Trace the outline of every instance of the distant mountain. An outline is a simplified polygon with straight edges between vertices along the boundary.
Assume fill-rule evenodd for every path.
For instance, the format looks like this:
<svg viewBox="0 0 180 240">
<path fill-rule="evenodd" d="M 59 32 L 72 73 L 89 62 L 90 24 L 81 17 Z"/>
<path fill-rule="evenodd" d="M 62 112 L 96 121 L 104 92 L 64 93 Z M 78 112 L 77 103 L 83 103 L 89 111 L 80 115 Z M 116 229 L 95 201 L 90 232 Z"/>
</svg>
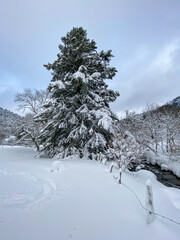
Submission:
<svg viewBox="0 0 180 240">
<path fill-rule="evenodd" d="M 178 97 L 177 97 L 171 101 L 167 103 L 167 105 L 171 105 L 175 107 L 180 107 L 180 96 Z"/>
<path fill-rule="evenodd" d="M 14 113 L 6 109 L 4 109 L 0 107 L 0 144 L 2 143 L 4 139 L 8 138 L 13 135 L 14 130 L 15 128 L 15 124 L 19 122 L 20 124 L 22 117 L 17 114 Z"/>
</svg>

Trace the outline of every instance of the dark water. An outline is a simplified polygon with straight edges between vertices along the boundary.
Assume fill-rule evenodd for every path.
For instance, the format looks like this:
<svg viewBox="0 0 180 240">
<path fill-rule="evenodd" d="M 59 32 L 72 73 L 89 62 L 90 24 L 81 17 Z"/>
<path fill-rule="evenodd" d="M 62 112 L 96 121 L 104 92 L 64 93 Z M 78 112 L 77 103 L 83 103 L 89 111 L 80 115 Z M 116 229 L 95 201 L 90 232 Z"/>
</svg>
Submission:
<svg viewBox="0 0 180 240">
<path fill-rule="evenodd" d="M 180 178 L 176 177 L 172 172 L 168 171 L 162 171 L 160 167 L 156 164 L 157 165 L 151 165 L 153 164 L 144 163 L 145 167 L 143 169 L 153 172 L 157 177 L 157 180 L 166 186 L 171 187 L 177 188 L 180 189 Z"/>
</svg>

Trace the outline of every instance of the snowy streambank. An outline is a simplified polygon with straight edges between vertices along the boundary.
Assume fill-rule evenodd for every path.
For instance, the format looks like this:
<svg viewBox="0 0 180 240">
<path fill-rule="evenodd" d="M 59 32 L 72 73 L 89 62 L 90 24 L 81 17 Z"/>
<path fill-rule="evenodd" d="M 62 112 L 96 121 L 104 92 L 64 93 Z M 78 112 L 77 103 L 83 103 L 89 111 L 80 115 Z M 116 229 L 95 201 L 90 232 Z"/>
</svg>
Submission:
<svg viewBox="0 0 180 240">
<path fill-rule="evenodd" d="M 179 161 L 172 160 L 170 161 L 168 156 L 164 154 L 158 153 L 159 156 L 155 155 L 153 152 L 149 152 L 148 154 L 147 152 L 147 161 L 153 165 L 157 164 L 158 165 L 160 166 L 162 170 L 167 171 L 168 171 L 168 170 L 173 172 L 173 174 L 180 178 L 180 159 L 177 160 Z"/>
<path fill-rule="evenodd" d="M 180 226 L 163 219 L 156 217 L 154 222 L 148 225 L 146 222 L 146 213 L 142 208 L 132 193 L 122 185 L 119 185 L 114 177 L 118 176 L 118 172 L 115 168 L 112 174 L 109 173 L 109 166 L 103 166 L 94 161 L 74 159 L 70 158 L 61 161 L 59 167 L 59 171 L 52 170 L 52 159 L 36 159 L 32 156 L 36 153 L 31 149 L 20 147 L 13 148 L 9 147 L 0 147 L 0 235 L 2 240 L 10 240 L 14 239 L 23 240 L 60 240 L 104 240 L 155 239 L 174 240 L 179 239 L 180 230 Z M 153 186 L 154 202 L 155 211 L 180 222 L 180 192 L 178 189 L 168 188 L 157 182 L 155 177 L 152 173 L 142 170 L 136 173 L 123 173 L 122 181 L 136 192 L 142 202 L 145 203 L 145 181 L 150 178 Z"/>
</svg>

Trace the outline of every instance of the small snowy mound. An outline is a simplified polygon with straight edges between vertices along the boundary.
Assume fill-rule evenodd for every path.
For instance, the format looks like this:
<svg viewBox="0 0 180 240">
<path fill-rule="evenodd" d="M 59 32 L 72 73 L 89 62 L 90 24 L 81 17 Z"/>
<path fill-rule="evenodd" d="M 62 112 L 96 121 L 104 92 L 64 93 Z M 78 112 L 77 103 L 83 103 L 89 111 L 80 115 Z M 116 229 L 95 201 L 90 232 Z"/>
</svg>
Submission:
<svg viewBox="0 0 180 240">
<path fill-rule="evenodd" d="M 149 171 L 145 170 L 139 170 L 136 174 L 137 179 L 141 181 L 142 183 L 146 183 L 146 182 L 148 179 L 152 181 L 150 182 L 152 182 L 157 179 L 156 175 L 153 173 Z"/>
<path fill-rule="evenodd" d="M 141 166 L 139 164 L 136 168 L 136 172 L 137 171 L 141 170 Z"/>
<path fill-rule="evenodd" d="M 168 171 L 169 171 L 169 167 L 165 164 L 161 164 L 161 170 Z"/>
<path fill-rule="evenodd" d="M 51 165 L 51 172 L 64 170 L 64 166 L 62 162 L 60 161 L 54 161 Z"/>
<path fill-rule="evenodd" d="M 141 164 L 136 167 L 136 171 L 138 171 L 144 168 L 145 167 L 144 164 Z"/>
</svg>

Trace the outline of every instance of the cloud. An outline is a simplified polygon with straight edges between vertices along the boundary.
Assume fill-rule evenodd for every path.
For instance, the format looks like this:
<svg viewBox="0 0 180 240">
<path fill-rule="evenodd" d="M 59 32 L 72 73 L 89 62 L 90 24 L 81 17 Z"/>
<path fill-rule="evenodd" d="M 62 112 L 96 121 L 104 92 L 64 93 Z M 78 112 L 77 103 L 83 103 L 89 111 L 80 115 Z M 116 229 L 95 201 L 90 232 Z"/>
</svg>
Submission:
<svg viewBox="0 0 180 240">
<path fill-rule="evenodd" d="M 0 71 L 0 107 L 7 108 L 11 110 L 14 110 L 15 106 L 14 101 L 13 103 L 14 96 L 18 91 L 22 89 L 18 80 L 18 79 L 19 78 L 14 75 L 4 71 Z"/>
<path fill-rule="evenodd" d="M 176 52 L 179 48 L 179 42 L 176 40 L 174 40 L 174 41 L 164 47 L 161 51 L 152 62 L 149 68 L 149 72 L 151 72 L 159 74 L 165 74 L 172 69 L 175 63 L 174 62 L 174 57 Z"/>
<path fill-rule="evenodd" d="M 120 92 L 121 94 L 120 98 L 112 105 L 113 109 L 117 112 L 124 111 L 127 109 L 134 110 L 138 112 L 142 110 L 142 107 L 152 103 L 162 104 L 180 95 L 179 88 L 180 90 L 180 82 L 179 78 L 180 74 L 180 66 L 179 62 L 180 54 L 180 46 L 179 41 L 175 39 L 161 47 L 159 51 L 146 48 L 147 50 L 143 52 L 141 48 L 132 59 L 124 64 L 122 70 L 124 71 L 121 75 L 124 80 L 121 84 Z"/>
<path fill-rule="evenodd" d="M 13 97 L 14 93 L 28 87 L 37 89 L 46 88 L 51 79 L 51 74 L 42 66 L 48 62 L 53 62 L 56 58 L 61 36 L 64 36 L 72 27 L 81 26 L 87 29 L 88 37 L 96 41 L 99 50 L 103 50 L 112 49 L 114 57 L 111 64 L 117 68 L 118 72 L 117 76 L 112 81 L 108 81 L 109 87 L 119 91 L 121 95 L 116 102 L 112 104 L 113 109 L 117 112 L 123 111 L 127 109 L 138 109 L 146 103 L 155 101 L 158 103 L 170 100 L 180 94 L 177 89 L 180 89 L 180 55 L 179 51 L 180 27 L 180 1 L 164 0 L 153 0 L 149 1 L 139 0 L 129 0 L 125 1 L 119 0 L 94 0 L 90 1 L 78 0 L 33 0 L 29 1 L 19 0 L 7 0 L 2 2 L 0 10 L 0 25 L 1 31 L 0 46 L 0 106 L 8 108 L 13 104 Z M 7 73 L 1 77 L 1 71 Z"/>
</svg>

